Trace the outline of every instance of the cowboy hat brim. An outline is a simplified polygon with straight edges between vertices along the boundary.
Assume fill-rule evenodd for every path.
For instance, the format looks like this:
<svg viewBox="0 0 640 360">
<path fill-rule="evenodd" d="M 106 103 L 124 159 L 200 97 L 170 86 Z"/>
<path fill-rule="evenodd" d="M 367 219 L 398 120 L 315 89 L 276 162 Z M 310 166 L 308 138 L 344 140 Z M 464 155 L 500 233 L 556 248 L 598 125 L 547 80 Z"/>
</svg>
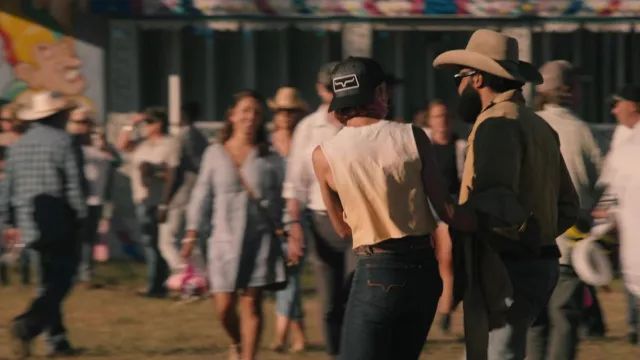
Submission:
<svg viewBox="0 0 640 360">
<path fill-rule="evenodd" d="M 16 118 L 22 121 L 35 121 L 43 119 L 64 111 L 72 110 L 78 105 L 74 102 L 65 100 L 62 100 L 55 106 L 50 109 L 39 111 L 33 110 L 28 108 L 24 108 L 20 109 L 16 112 Z"/>
<path fill-rule="evenodd" d="M 308 111 L 309 107 L 307 103 L 303 101 L 302 102 L 286 104 L 280 104 L 276 102 L 276 101 L 272 99 L 268 99 L 267 102 L 268 107 L 272 110 L 293 110 Z"/>
<path fill-rule="evenodd" d="M 475 69 L 507 79 L 527 83 L 540 84 L 544 81 L 538 69 L 528 62 L 520 61 L 514 64 L 495 60 L 485 55 L 465 50 L 452 50 L 443 53 L 434 59 L 433 66 L 436 68 L 442 68 L 456 66 L 461 66 Z"/>
</svg>

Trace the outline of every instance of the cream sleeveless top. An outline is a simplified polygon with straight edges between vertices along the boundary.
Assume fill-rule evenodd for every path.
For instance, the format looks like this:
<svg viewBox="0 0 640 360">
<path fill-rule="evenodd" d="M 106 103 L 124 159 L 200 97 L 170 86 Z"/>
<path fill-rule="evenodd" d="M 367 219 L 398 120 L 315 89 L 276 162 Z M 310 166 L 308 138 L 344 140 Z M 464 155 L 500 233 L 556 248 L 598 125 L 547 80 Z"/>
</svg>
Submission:
<svg viewBox="0 0 640 360">
<path fill-rule="evenodd" d="M 354 248 L 365 245 L 373 245 L 389 239 L 400 238 L 413 235 L 425 235 L 430 233 L 436 228 L 436 223 L 429 208 L 421 177 L 422 166 L 413 134 L 412 125 L 381 120 L 377 123 L 361 127 L 345 127 L 331 139 L 321 145 L 332 171 L 337 191 L 344 209 L 344 219 L 352 230 Z"/>
</svg>

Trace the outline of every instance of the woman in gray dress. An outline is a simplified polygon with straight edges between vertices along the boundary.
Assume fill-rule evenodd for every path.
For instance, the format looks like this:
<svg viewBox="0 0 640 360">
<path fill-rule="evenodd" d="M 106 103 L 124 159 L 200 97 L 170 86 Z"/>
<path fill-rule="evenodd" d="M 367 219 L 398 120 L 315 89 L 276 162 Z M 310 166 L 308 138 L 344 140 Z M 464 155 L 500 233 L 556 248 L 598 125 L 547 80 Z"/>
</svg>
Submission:
<svg viewBox="0 0 640 360">
<path fill-rule="evenodd" d="M 187 211 L 187 230 L 182 249 L 183 256 L 189 257 L 193 249 L 201 223 L 208 214 L 213 231 L 208 241 L 209 278 L 219 319 L 232 341 L 230 359 L 251 360 L 255 358 L 259 343 L 262 320 L 261 302 L 263 290 L 286 282 L 285 265 L 280 241 L 272 235 L 272 224 L 280 222 L 284 204 L 281 198 L 282 183 L 281 160 L 270 150 L 264 125 L 264 102 L 261 96 L 251 90 L 236 95 L 228 111 L 219 142 L 207 147 Z M 240 307 L 240 320 L 235 309 L 237 300 Z M 260 199 L 259 203 L 252 198 L 251 193 Z"/>
</svg>

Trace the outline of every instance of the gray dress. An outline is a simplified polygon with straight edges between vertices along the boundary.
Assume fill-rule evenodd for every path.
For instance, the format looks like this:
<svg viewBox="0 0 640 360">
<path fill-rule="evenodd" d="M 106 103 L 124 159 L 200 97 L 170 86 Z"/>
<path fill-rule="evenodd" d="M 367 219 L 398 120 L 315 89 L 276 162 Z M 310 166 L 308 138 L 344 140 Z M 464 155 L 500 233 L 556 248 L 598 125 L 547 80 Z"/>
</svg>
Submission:
<svg viewBox="0 0 640 360">
<path fill-rule="evenodd" d="M 221 144 L 212 144 L 205 152 L 196 184 L 192 192 L 187 211 L 187 229 L 200 229 L 203 221 L 210 220 L 213 232 L 208 240 L 209 277 L 212 292 L 231 292 L 252 287 L 262 287 L 285 281 L 286 277 L 283 253 L 279 241 L 271 236 L 269 225 L 241 183 L 233 162 Z M 273 222 L 280 223 L 283 209 L 281 194 L 283 181 L 280 158 L 275 154 L 260 156 L 255 149 L 248 156 L 241 168 L 244 177 L 255 194 L 260 197 Z"/>
</svg>

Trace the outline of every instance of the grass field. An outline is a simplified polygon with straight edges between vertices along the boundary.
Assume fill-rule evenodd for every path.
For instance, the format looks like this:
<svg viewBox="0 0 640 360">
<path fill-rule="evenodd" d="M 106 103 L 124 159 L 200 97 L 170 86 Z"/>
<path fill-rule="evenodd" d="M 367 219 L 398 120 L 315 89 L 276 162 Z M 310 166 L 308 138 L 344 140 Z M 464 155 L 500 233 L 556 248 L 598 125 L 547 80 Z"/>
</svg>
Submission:
<svg viewBox="0 0 640 360">
<path fill-rule="evenodd" d="M 133 295 L 135 290 L 143 281 L 141 266 L 132 267 L 118 264 L 99 267 L 98 272 L 99 278 L 108 285 L 105 289 L 95 290 L 76 289 L 65 304 L 66 316 L 70 338 L 75 345 L 86 350 L 86 355 L 79 358 L 90 360 L 132 360 L 155 359 L 178 360 L 227 359 L 228 341 L 216 320 L 211 300 L 205 300 L 189 303 L 179 302 L 172 300 L 152 300 L 139 298 Z M 640 358 L 639 350 L 625 343 L 626 326 L 625 322 L 626 310 L 623 295 L 618 291 L 600 295 L 609 329 L 606 339 L 598 341 L 586 341 L 581 344 L 578 360 L 628 360 Z M 314 298 L 311 275 L 306 273 L 304 282 L 306 289 L 305 305 L 310 349 L 305 354 L 291 355 L 275 354 L 266 349 L 272 338 L 274 322 L 272 300 L 265 303 L 266 322 L 260 359 L 271 360 L 300 359 L 318 360 L 327 358 L 323 351 L 317 303 Z M 10 359 L 5 327 L 12 317 L 23 310 L 33 294 L 34 289 L 15 285 L 0 290 L 0 360 Z M 433 328 L 421 359 L 461 359 L 463 345 L 457 340 L 461 335 L 460 314 L 456 314 L 454 321 L 454 334 L 450 336 L 443 335 Z M 43 354 L 43 347 L 40 340 L 36 345 L 37 354 Z"/>
</svg>

